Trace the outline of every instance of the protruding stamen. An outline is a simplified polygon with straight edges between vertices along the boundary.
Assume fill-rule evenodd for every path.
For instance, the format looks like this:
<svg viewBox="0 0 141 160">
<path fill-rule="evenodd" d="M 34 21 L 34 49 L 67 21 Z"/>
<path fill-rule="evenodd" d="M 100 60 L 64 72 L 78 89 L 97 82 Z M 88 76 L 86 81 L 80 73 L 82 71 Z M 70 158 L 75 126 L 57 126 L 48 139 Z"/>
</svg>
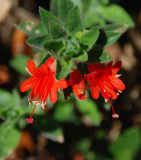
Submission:
<svg viewBox="0 0 141 160">
<path fill-rule="evenodd" d="M 42 102 L 41 106 L 44 110 L 45 109 L 46 101 L 45 103 L 43 102 Z"/>
<path fill-rule="evenodd" d="M 116 74 L 115 77 L 119 78 L 122 74 Z"/>
<path fill-rule="evenodd" d="M 114 107 L 113 106 L 109 98 L 108 100 L 111 106 L 113 113 L 112 117 L 115 118 L 119 118 L 119 115 L 115 113 Z"/>
<path fill-rule="evenodd" d="M 36 105 L 40 105 L 40 102 L 38 101 L 32 101 L 32 103 Z"/>
<path fill-rule="evenodd" d="M 105 98 L 105 100 L 104 98 L 105 102 L 108 102 L 108 99 Z"/>
</svg>

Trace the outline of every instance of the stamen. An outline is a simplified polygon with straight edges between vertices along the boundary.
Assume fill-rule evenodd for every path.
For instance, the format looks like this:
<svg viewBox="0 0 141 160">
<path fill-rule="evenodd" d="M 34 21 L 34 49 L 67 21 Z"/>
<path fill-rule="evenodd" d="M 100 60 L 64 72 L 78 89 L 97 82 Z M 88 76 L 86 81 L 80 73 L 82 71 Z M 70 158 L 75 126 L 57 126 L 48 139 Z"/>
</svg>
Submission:
<svg viewBox="0 0 141 160">
<path fill-rule="evenodd" d="M 32 103 L 36 105 L 40 105 L 40 102 L 38 101 L 32 101 Z"/>
<path fill-rule="evenodd" d="M 34 107 L 31 115 L 30 118 L 25 119 L 27 120 L 27 123 L 31 123 L 32 125 L 33 121 L 33 118 L 32 117 L 36 107 L 36 104 Z"/>
<path fill-rule="evenodd" d="M 111 106 L 113 113 L 112 117 L 115 118 L 119 118 L 119 115 L 115 113 L 114 107 L 113 106 L 109 98 L 108 100 Z"/>
<path fill-rule="evenodd" d="M 115 77 L 119 78 L 122 74 L 116 74 Z"/>
</svg>

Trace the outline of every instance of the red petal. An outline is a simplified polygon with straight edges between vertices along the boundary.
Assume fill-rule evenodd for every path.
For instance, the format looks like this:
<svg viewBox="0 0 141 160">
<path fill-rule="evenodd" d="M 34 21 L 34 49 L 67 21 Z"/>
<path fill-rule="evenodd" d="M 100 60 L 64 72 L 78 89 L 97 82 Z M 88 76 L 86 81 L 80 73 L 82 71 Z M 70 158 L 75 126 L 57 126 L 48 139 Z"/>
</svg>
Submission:
<svg viewBox="0 0 141 160">
<path fill-rule="evenodd" d="M 112 66 L 113 61 L 109 62 L 106 66 L 106 69 L 110 69 Z"/>
<path fill-rule="evenodd" d="M 90 73 L 92 73 L 96 71 L 97 70 L 102 70 L 103 68 L 102 64 L 98 63 L 94 63 L 96 64 L 88 64 L 88 69 Z"/>
<path fill-rule="evenodd" d="M 92 74 L 85 74 L 84 77 L 87 82 L 92 82 L 94 79 L 94 75 Z"/>
<path fill-rule="evenodd" d="M 36 64 L 32 61 L 27 61 L 27 67 L 31 75 L 35 75 L 38 69 L 35 65 Z"/>
<path fill-rule="evenodd" d="M 48 66 L 54 62 L 54 58 L 52 57 L 50 57 L 45 63 L 44 65 L 46 68 L 50 67 Z"/>
<path fill-rule="evenodd" d="M 109 79 L 112 84 L 115 88 L 117 90 L 124 90 L 125 89 L 125 85 L 124 84 L 119 78 L 112 76 L 110 77 L 109 78 Z"/>
<path fill-rule="evenodd" d="M 50 95 L 50 100 L 53 104 L 54 103 L 57 101 L 57 93 L 58 87 L 56 82 L 54 80 L 54 82 L 51 88 Z"/>
<path fill-rule="evenodd" d="M 97 85 L 93 85 L 91 90 L 91 94 L 94 99 L 97 99 L 99 96 L 99 92 L 100 94 L 99 90 L 99 86 Z"/>
<path fill-rule="evenodd" d="M 109 98 L 112 99 L 117 99 L 117 93 L 114 88 L 114 87 L 111 83 L 110 81 L 104 81 L 100 83 L 103 83 L 101 86 L 100 92 L 101 91 L 103 97 L 109 99 Z"/>
<path fill-rule="evenodd" d="M 111 70 L 113 75 L 115 75 L 119 70 L 121 66 L 122 62 L 120 61 L 118 61 L 112 68 Z"/>
<path fill-rule="evenodd" d="M 58 81 L 58 87 L 64 89 L 68 87 L 69 85 L 69 84 L 68 80 L 64 79 L 62 79 Z"/>
<path fill-rule="evenodd" d="M 79 70 L 77 69 L 73 71 L 70 75 L 70 83 L 73 90 L 73 91 L 79 99 L 85 99 L 86 98 L 85 91 L 85 82 Z"/>
<path fill-rule="evenodd" d="M 24 92 L 30 89 L 34 86 L 35 83 L 36 85 L 35 78 L 32 77 L 28 79 L 23 82 L 20 87 L 21 92 Z"/>
</svg>

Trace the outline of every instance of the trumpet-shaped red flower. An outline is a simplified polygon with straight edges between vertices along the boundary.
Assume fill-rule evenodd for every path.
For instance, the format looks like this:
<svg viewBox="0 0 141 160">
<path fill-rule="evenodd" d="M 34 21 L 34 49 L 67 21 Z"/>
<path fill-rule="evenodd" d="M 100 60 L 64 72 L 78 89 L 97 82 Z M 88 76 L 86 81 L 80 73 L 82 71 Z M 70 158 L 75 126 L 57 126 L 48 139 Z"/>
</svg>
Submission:
<svg viewBox="0 0 141 160">
<path fill-rule="evenodd" d="M 85 91 L 85 82 L 79 70 L 78 69 L 74 70 L 72 73 L 71 71 L 70 78 L 70 84 L 72 88 L 72 89 L 75 94 L 79 99 L 84 100 L 86 98 Z"/>
<path fill-rule="evenodd" d="M 44 109 L 48 96 L 50 96 L 50 101 L 53 103 L 55 103 L 57 99 L 57 89 L 60 93 L 59 87 L 63 89 L 68 87 L 69 86 L 69 82 L 67 80 L 63 79 L 62 79 L 58 81 L 55 78 L 55 73 L 56 63 L 53 57 L 50 57 L 45 63 L 38 68 L 35 65 L 33 61 L 27 61 L 27 70 L 31 77 L 23 82 L 21 85 L 20 89 L 23 93 L 24 92 L 30 89 L 31 89 L 31 93 L 29 99 L 30 100 L 35 104 L 33 111 L 29 119 L 27 117 L 27 122 L 29 123 L 33 123 L 33 118 L 32 120 L 33 113 L 36 107 L 36 105 L 39 105 L 41 100 L 42 104 L 41 105 Z"/>
<path fill-rule="evenodd" d="M 100 91 L 102 95 L 105 99 L 105 101 L 109 101 L 112 109 L 113 111 L 113 118 L 118 118 L 119 116 L 120 115 L 116 114 L 110 99 L 117 99 L 117 97 L 125 88 L 125 86 L 123 82 L 117 77 L 121 76 L 117 74 L 121 66 L 121 61 L 119 61 L 114 65 L 112 66 L 113 61 L 112 61 L 108 63 L 105 68 L 104 68 L 102 64 L 98 63 L 94 64 L 88 64 L 88 66 L 89 74 L 85 74 L 84 77 L 89 83 L 87 87 L 88 90 L 88 88 L 92 88 L 91 90 L 91 94 L 94 99 L 97 99 L 99 96 Z"/>
</svg>

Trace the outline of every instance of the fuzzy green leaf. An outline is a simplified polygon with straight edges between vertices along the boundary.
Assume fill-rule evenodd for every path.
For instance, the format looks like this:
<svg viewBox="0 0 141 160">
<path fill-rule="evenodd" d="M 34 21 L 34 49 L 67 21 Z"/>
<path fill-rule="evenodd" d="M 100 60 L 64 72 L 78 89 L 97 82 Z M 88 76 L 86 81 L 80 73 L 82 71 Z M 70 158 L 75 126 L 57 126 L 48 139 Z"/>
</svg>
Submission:
<svg viewBox="0 0 141 160">
<path fill-rule="evenodd" d="M 62 60 L 61 58 L 58 62 L 57 60 L 57 68 L 56 75 L 57 79 L 63 79 L 67 77 L 70 72 L 71 74 L 72 70 L 72 69 L 76 69 L 76 66 L 73 60 L 66 61 L 66 60 L 62 58 Z"/>
<path fill-rule="evenodd" d="M 63 41 L 61 40 L 52 40 L 48 41 L 48 42 L 44 44 L 44 49 L 50 53 L 55 54 L 53 55 L 58 56 L 59 53 L 58 52 L 62 49 L 64 45 L 63 46 Z"/>
<path fill-rule="evenodd" d="M 74 5 L 71 0 L 58 0 L 59 2 L 59 18 L 64 22 L 65 22 L 71 9 L 72 9 Z"/>
<path fill-rule="evenodd" d="M 100 6 L 99 10 L 104 18 L 110 21 L 117 22 L 121 23 L 126 24 L 130 27 L 134 27 L 134 23 L 130 16 L 128 14 L 124 9 L 117 5 L 113 4 L 109 6 Z"/>
<path fill-rule="evenodd" d="M 48 33 L 46 29 L 42 23 L 38 23 L 36 24 L 29 22 L 22 22 L 18 25 L 15 25 L 16 27 L 24 32 L 30 37 L 35 37 L 45 35 Z"/>
<path fill-rule="evenodd" d="M 80 43 L 87 47 L 87 50 L 90 50 L 93 46 L 97 40 L 99 36 L 99 29 L 95 28 L 91 28 L 93 29 L 82 31 L 84 32 L 80 32 L 76 33 L 75 37 L 78 39 L 79 39 Z"/>
<path fill-rule="evenodd" d="M 49 25 L 48 27 L 49 24 L 49 21 L 54 21 L 52 22 L 60 23 L 59 19 L 56 17 L 50 12 L 40 7 L 39 10 L 40 16 L 43 23 L 47 30 L 48 30 Z"/>
<path fill-rule="evenodd" d="M 88 53 L 88 63 L 99 63 L 108 62 L 112 60 L 112 58 L 107 52 L 103 50 L 104 49 L 99 46 L 99 45 L 95 45 L 92 50 Z"/>
<path fill-rule="evenodd" d="M 82 49 L 81 50 L 77 56 L 71 58 L 76 61 L 78 62 L 76 63 L 82 62 L 86 62 L 88 59 L 88 55 L 86 51 Z"/>
<path fill-rule="evenodd" d="M 28 45 L 32 46 L 33 47 L 42 48 L 44 43 L 51 39 L 50 35 L 48 34 L 46 35 L 45 35 L 38 37 L 31 38 L 26 41 Z"/>
<path fill-rule="evenodd" d="M 68 30 L 68 32 L 69 30 L 71 34 L 74 35 L 75 33 L 84 31 L 85 28 L 82 20 L 78 6 L 74 6 L 70 12 L 65 24 L 65 26 Z"/>
<path fill-rule="evenodd" d="M 50 9 L 51 13 L 57 17 L 59 17 L 59 6 L 60 0 L 55 1 L 57 0 L 51 0 L 50 3 Z"/>
<path fill-rule="evenodd" d="M 63 37 L 65 37 L 70 33 L 66 33 L 68 32 L 63 28 L 64 27 L 54 22 L 50 21 L 49 24 L 49 32 L 51 35 L 53 39 L 59 39 Z"/>
</svg>

